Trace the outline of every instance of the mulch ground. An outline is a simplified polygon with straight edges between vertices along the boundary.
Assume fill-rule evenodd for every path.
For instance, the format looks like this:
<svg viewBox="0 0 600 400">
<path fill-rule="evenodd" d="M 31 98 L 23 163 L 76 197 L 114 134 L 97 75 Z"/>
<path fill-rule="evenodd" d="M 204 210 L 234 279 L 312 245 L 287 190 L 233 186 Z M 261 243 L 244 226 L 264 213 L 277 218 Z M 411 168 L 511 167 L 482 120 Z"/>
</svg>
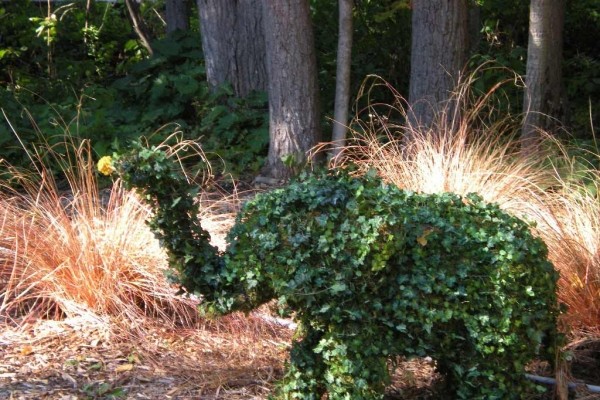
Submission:
<svg viewBox="0 0 600 400">
<path fill-rule="evenodd" d="M 289 328 L 265 320 L 257 314 L 248 316 L 236 315 L 192 328 L 167 327 L 147 322 L 137 328 L 136 335 L 119 334 L 110 329 L 110 322 L 81 317 L 59 321 L 47 320 L 21 322 L 20 326 L 4 322 L 0 332 L 0 399 L 209 399 L 266 399 L 273 390 L 275 381 L 281 377 L 293 333 Z M 393 383 L 388 389 L 387 399 L 444 399 L 443 383 L 430 360 L 414 360 L 400 363 L 393 377 Z M 600 395 L 582 391 L 571 397 L 579 399 L 600 399 Z"/>
<path fill-rule="evenodd" d="M 103 398 L 152 399 L 264 399 L 271 392 L 273 380 L 280 378 L 291 334 L 289 329 L 262 322 L 258 318 L 235 316 L 223 321 L 192 328 L 166 328 L 156 324 L 143 326 L 144 337 L 134 338 L 112 334 L 101 321 L 88 321 L 80 318 L 62 321 L 39 321 L 18 327 L 3 326 L 0 335 L 0 399 L 98 399 Z"/>
<path fill-rule="evenodd" d="M 248 317 L 237 315 L 218 322 L 192 328 L 161 327 L 157 324 L 145 324 L 143 337 L 120 336 L 110 331 L 106 322 L 82 317 L 60 321 L 44 320 L 23 323 L 17 327 L 5 322 L 0 333 L 0 399 L 202 399 L 266 399 L 273 389 L 274 382 L 281 377 L 294 331 L 254 315 Z M 434 392 L 431 386 L 439 378 L 428 363 L 406 362 L 399 369 L 395 379 L 396 387 L 390 387 L 390 398 L 429 399 Z"/>
<path fill-rule="evenodd" d="M 103 320 L 81 317 L 56 321 L 50 320 L 20 321 L 20 326 L 5 322 L 0 328 L 0 399 L 202 399 L 266 399 L 272 393 L 275 381 L 281 377 L 294 330 L 263 319 L 258 313 L 250 316 L 235 315 L 213 322 L 201 324 L 194 328 L 168 327 L 146 321 L 131 335 L 110 328 L 111 323 Z M 445 399 L 442 380 L 430 359 L 400 362 L 385 399 Z M 573 399 L 600 399 L 600 394 L 589 393 L 583 389 L 571 395 Z M 593 366 L 597 354 L 587 346 L 585 355 L 587 366 Z M 592 376 L 599 373 L 583 367 L 582 375 Z"/>
</svg>

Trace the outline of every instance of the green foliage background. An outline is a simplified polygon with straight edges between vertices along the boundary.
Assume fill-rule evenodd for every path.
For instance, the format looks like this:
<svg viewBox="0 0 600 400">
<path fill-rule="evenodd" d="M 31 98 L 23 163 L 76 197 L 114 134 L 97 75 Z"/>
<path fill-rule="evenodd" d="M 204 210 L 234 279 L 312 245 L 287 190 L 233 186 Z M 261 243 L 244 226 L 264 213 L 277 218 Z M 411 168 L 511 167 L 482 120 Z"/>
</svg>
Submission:
<svg viewBox="0 0 600 400">
<path fill-rule="evenodd" d="M 60 142 L 66 133 L 71 136 L 91 139 L 96 153 L 102 155 L 118 149 L 131 139 L 160 130 L 154 137 L 157 143 L 169 132 L 180 128 L 188 138 L 201 138 L 211 156 L 225 160 L 228 170 L 236 175 L 256 173 L 262 164 L 268 140 L 266 96 L 258 93 L 247 99 L 235 99 L 227 86 L 214 94 L 209 93 L 205 80 L 196 9 L 191 10 L 191 32 L 167 37 L 158 14 L 165 11 L 162 0 L 143 2 L 142 14 L 155 40 L 156 56 L 149 58 L 133 32 L 123 0 L 114 3 L 93 2 L 88 14 L 84 2 L 51 3 L 53 15 L 49 16 L 46 2 L 34 3 L 28 0 L 14 0 L 0 3 L 0 106 L 24 144 L 47 142 L 52 145 Z M 354 39 L 351 82 L 355 96 L 366 75 L 375 74 L 386 80 L 403 96 L 407 96 L 410 67 L 411 3 L 406 0 L 356 0 L 354 15 Z M 600 7 L 595 0 L 567 0 L 565 32 L 564 92 L 568 98 L 566 122 L 572 134 L 583 142 L 590 141 L 593 127 L 598 125 L 598 100 L 600 96 L 599 48 L 600 38 Z M 525 71 L 527 37 L 528 3 L 518 0 L 477 0 L 482 25 L 477 46 L 473 48 L 470 68 L 475 69 L 484 62 L 503 67 L 483 70 L 476 85 L 483 92 L 515 71 L 522 75 Z M 325 131 L 329 132 L 334 95 L 337 36 L 337 3 L 327 0 L 310 0 L 315 30 Z M 4 116 L 0 125 L 0 157 L 16 165 L 27 166 L 28 161 Z M 521 112 L 522 90 L 518 85 L 506 85 L 498 106 L 516 115 Z M 392 102 L 389 91 L 373 91 L 371 101 Z M 353 103 L 355 113 L 365 104 Z M 164 124 L 177 124 L 161 130 Z"/>
<path fill-rule="evenodd" d="M 48 19 L 52 24 L 52 32 L 46 30 L 46 7 L 34 7 L 28 0 L 0 5 L 0 15 L 14 24 L 1 26 L 0 60 L 5 68 L 1 76 L 0 101 L 8 121 L 0 122 L 0 157 L 17 166 L 30 163 L 20 143 L 31 149 L 38 144 L 60 145 L 65 136 L 91 140 L 94 150 L 100 156 L 118 150 L 141 135 L 151 136 L 153 143 L 158 144 L 176 130 L 181 131 L 186 138 L 201 139 L 219 172 L 230 172 L 238 175 L 255 173 L 261 166 L 268 142 L 268 128 L 266 94 L 257 92 L 244 99 L 235 98 L 230 88 L 225 85 L 215 93 L 208 91 L 200 39 L 197 32 L 178 32 L 155 40 L 153 44 L 155 54 L 149 58 L 136 39 L 126 15 L 124 5 L 95 3 L 89 14 L 88 28 L 84 27 L 85 14 L 84 3 L 73 3 L 67 7 L 57 9 L 57 20 Z M 52 39 L 49 47 L 45 34 L 49 32 Z M 44 26 L 41 36 L 37 37 L 36 30 Z M 88 32 L 93 32 L 95 36 L 91 40 Z M 13 129 L 17 131 L 19 140 L 15 137 Z"/>
</svg>

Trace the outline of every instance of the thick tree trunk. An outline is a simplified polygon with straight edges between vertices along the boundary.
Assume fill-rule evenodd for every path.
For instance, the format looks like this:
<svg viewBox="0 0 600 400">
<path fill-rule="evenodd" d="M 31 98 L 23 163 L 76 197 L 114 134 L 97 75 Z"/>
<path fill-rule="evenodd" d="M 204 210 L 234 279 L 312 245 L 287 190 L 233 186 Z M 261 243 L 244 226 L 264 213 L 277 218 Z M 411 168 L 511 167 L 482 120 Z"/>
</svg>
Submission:
<svg viewBox="0 0 600 400">
<path fill-rule="evenodd" d="M 348 111 L 350 99 L 350 84 L 351 62 L 353 31 L 352 10 L 353 12 L 353 0 L 338 0 L 339 14 L 338 47 L 337 51 L 336 88 L 334 111 L 334 119 L 332 137 L 333 144 L 332 155 L 334 158 L 339 153 L 344 145 L 347 134 L 348 116 Z"/>
<path fill-rule="evenodd" d="M 561 97 L 562 79 L 562 33 L 564 21 L 565 0 L 531 0 L 530 7 L 529 36 L 524 101 L 524 119 L 521 136 L 525 153 L 529 154 L 536 151 L 537 145 L 540 138 L 540 130 L 553 131 L 558 125 L 564 111 L 562 105 Z"/>
<path fill-rule="evenodd" d="M 270 143 L 267 164 L 262 174 L 278 179 L 286 179 L 293 175 L 296 167 L 302 166 L 307 161 L 307 152 L 321 140 L 318 107 L 318 92 L 316 58 L 313 32 L 310 17 L 309 0 L 264 0 L 263 4 L 268 77 L 269 78 Z"/>
<path fill-rule="evenodd" d="M 179 30 L 185 31 L 189 29 L 189 5 L 188 0 L 165 0 L 165 7 L 166 29 L 167 33 L 170 33 Z"/>
<path fill-rule="evenodd" d="M 409 115 L 410 121 L 413 126 L 419 126 L 430 127 L 439 108 L 449 98 L 458 80 L 460 73 L 466 62 L 469 48 L 468 9 L 467 0 L 419 0 L 413 1 L 412 20 L 411 68 L 409 95 L 409 101 L 411 108 Z"/>
<path fill-rule="evenodd" d="M 262 1 L 252 0 L 197 0 L 203 48 L 209 85 L 214 89 L 227 82 L 231 84 L 236 95 L 242 98 L 254 90 L 263 91 L 267 90 L 267 78 L 265 60 L 265 47 L 262 18 Z"/>
</svg>

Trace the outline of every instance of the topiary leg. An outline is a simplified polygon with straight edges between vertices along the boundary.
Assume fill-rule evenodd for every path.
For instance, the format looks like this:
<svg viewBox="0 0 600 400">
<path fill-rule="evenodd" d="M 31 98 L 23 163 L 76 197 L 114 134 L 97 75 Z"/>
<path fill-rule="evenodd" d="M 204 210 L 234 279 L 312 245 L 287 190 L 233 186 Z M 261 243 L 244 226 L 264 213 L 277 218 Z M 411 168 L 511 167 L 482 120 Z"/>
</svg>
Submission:
<svg viewBox="0 0 600 400">
<path fill-rule="evenodd" d="M 294 342 L 290 353 L 290 361 L 287 367 L 285 375 L 281 382 L 279 382 L 276 399 L 289 400 L 295 399 L 304 400 L 320 400 L 325 391 L 323 379 L 325 368 L 323 361 L 322 355 L 314 352 L 322 336 L 321 332 L 310 330 L 302 340 Z"/>
<path fill-rule="evenodd" d="M 379 355 L 368 355 L 359 340 L 356 347 L 342 340 L 338 340 L 331 336 L 322 340 L 318 350 L 322 355 L 327 368 L 325 372 L 325 383 L 330 400 L 374 400 L 383 398 L 386 384 L 389 380 L 389 375 L 386 357 Z"/>
</svg>

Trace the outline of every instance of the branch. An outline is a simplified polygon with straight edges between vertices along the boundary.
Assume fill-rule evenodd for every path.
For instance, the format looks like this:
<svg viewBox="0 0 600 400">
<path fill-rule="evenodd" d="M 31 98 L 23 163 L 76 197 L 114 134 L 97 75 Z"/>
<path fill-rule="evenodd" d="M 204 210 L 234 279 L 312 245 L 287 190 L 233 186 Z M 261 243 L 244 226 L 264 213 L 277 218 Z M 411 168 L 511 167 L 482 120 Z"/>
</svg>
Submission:
<svg viewBox="0 0 600 400">
<path fill-rule="evenodd" d="M 139 4 L 134 0 L 125 0 L 133 27 L 142 44 L 147 50 L 151 57 L 154 53 L 150 43 L 150 36 L 147 28 L 140 14 L 139 8 Z"/>
</svg>

